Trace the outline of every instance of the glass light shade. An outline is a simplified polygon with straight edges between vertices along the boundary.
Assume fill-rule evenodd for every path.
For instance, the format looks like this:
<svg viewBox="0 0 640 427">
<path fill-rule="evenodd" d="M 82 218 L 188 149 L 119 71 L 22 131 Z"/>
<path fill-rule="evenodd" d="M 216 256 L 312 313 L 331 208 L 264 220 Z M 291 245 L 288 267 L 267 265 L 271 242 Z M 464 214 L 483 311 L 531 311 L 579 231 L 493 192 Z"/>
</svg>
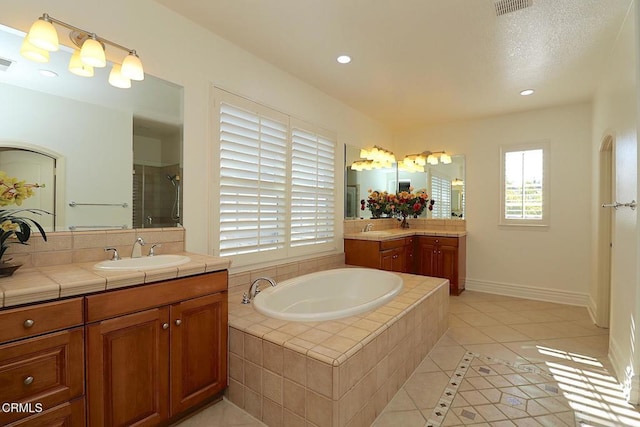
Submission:
<svg viewBox="0 0 640 427">
<path fill-rule="evenodd" d="M 416 157 L 415 162 L 417 165 L 421 166 L 425 166 L 426 164 L 426 158 L 423 156 L 420 155 Z"/>
<path fill-rule="evenodd" d="M 59 44 L 57 32 L 52 23 L 45 20 L 42 18 L 38 18 L 32 25 L 26 37 L 30 44 L 39 48 L 49 51 L 57 51 L 59 48 Z"/>
<path fill-rule="evenodd" d="M 142 64 L 140 59 L 137 54 L 133 51 L 128 54 L 123 61 L 121 68 L 122 75 L 132 80 L 139 81 L 144 80 L 144 73 Z"/>
<path fill-rule="evenodd" d="M 104 50 L 100 42 L 92 38 L 88 38 L 83 44 L 80 52 L 80 56 L 83 63 L 90 66 L 95 67 L 101 68 L 106 66 L 106 58 Z"/>
<path fill-rule="evenodd" d="M 440 157 L 440 161 L 444 164 L 450 164 L 452 161 L 451 156 L 445 153 L 443 153 Z"/>
<path fill-rule="evenodd" d="M 21 46 L 20 50 L 20 54 L 24 57 L 28 59 L 36 62 L 45 63 L 49 61 L 49 51 L 45 50 L 32 45 L 26 37 Z"/>
<path fill-rule="evenodd" d="M 367 158 L 369 154 L 369 152 L 368 150 L 363 148 L 363 149 L 360 150 L 360 157 L 363 158 Z"/>
<path fill-rule="evenodd" d="M 131 80 L 125 77 L 121 73 L 121 64 L 114 64 L 108 78 L 109 83 L 113 86 L 119 88 L 131 88 Z"/>
<path fill-rule="evenodd" d="M 83 63 L 81 59 L 79 50 L 75 50 L 70 60 L 68 68 L 70 72 L 79 76 L 86 77 L 92 77 L 94 74 L 94 70 L 92 66 L 87 65 Z"/>
<path fill-rule="evenodd" d="M 431 154 L 427 157 L 427 163 L 431 165 L 437 165 L 438 163 L 438 159 L 435 155 Z"/>
</svg>

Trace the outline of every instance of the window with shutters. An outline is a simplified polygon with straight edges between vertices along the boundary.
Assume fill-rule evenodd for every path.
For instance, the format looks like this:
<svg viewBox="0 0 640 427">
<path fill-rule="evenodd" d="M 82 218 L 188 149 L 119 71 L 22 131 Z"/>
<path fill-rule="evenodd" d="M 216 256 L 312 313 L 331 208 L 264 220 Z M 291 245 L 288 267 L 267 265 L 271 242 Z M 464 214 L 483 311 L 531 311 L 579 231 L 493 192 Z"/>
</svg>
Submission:
<svg viewBox="0 0 640 427">
<path fill-rule="evenodd" d="M 432 174 L 430 182 L 431 190 L 430 198 L 435 201 L 431 215 L 432 218 L 438 218 L 451 219 L 451 183 L 450 179 Z"/>
<path fill-rule="evenodd" d="M 216 240 L 219 255 L 245 259 L 249 262 L 260 262 L 298 255 L 335 249 L 335 140 L 314 126 L 235 95 L 216 89 L 215 95 L 219 126 L 220 191 L 216 209 L 219 213 L 219 232 Z"/>
<path fill-rule="evenodd" d="M 534 225 L 543 226 L 548 225 L 548 175 L 547 171 L 548 161 L 548 143 L 538 143 L 515 146 L 505 146 L 501 148 L 501 213 L 500 224 L 505 225 Z"/>
</svg>

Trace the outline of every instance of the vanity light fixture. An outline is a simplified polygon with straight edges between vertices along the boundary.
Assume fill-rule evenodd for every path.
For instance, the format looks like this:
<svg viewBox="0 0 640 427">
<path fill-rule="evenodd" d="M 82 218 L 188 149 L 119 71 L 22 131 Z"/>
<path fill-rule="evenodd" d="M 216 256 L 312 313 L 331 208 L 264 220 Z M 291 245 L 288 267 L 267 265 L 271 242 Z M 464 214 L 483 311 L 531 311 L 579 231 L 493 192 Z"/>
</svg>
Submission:
<svg viewBox="0 0 640 427">
<path fill-rule="evenodd" d="M 58 77 L 58 74 L 55 72 L 51 70 L 45 69 L 40 69 L 39 72 L 42 76 L 51 78 Z"/>
<path fill-rule="evenodd" d="M 522 90 L 520 93 L 520 95 L 524 96 L 528 96 L 534 94 L 535 91 L 532 89 L 525 89 L 527 90 Z"/>
<path fill-rule="evenodd" d="M 460 186 L 464 185 L 464 181 L 459 178 L 455 178 L 452 182 L 451 185 L 454 186 Z"/>
<path fill-rule="evenodd" d="M 144 79 L 144 72 L 142 64 L 136 50 L 128 48 L 84 30 L 54 18 L 45 13 L 34 22 L 26 36 L 21 48 L 21 54 L 26 58 L 38 62 L 48 62 L 50 52 L 59 50 L 58 34 L 53 24 L 72 30 L 69 35 L 71 41 L 80 49 L 73 52 L 69 65 L 69 71 L 77 75 L 88 77 L 93 76 L 93 67 L 102 67 L 106 66 L 105 44 L 127 52 L 121 64 L 114 64 L 109 77 L 109 83 L 116 87 L 123 88 L 131 87 L 131 80 L 139 81 Z"/>
<path fill-rule="evenodd" d="M 341 55 L 337 57 L 337 62 L 341 64 L 347 64 L 351 62 L 351 57 L 347 55 Z"/>
</svg>

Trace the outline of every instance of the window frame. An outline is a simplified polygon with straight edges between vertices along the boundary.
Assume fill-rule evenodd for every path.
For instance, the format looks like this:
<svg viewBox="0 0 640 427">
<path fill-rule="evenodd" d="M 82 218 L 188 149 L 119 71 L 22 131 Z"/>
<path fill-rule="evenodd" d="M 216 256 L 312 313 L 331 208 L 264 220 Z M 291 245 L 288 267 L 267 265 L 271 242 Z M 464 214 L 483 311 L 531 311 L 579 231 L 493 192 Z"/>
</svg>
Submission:
<svg viewBox="0 0 640 427">
<path fill-rule="evenodd" d="M 233 259 L 233 266 L 242 267 L 258 265 L 268 265 L 274 262 L 296 258 L 303 259 L 311 255 L 320 255 L 338 251 L 339 220 L 343 214 L 335 202 L 333 208 L 333 236 L 331 240 L 324 243 L 313 244 L 300 246 L 292 246 L 291 185 L 292 169 L 293 129 L 296 128 L 319 136 L 333 142 L 333 169 L 334 177 L 333 200 L 337 201 L 339 196 L 340 162 L 340 152 L 337 134 L 315 125 L 252 100 L 217 87 L 212 86 L 212 101 L 214 105 L 212 121 L 213 161 L 212 168 L 214 184 L 221 179 L 221 149 L 220 132 L 221 104 L 228 104 L 236 108 L 253 111 L 274 120 L 272 114 L 279 118 L 286 118 L 287 129 L 286 168 L 286 175 L 285 208 L 286 212 L 285 225 L 285 242 L 283 248 L 267 251 L 257 251 L 241 254 L 221 255 L 220 241 L 221 211 L 220 191 L 219 186 L 213 185 L 212 197 L 211 234 L 209 239 L 210 243 L 210 253 L 217 256 L 224 256 Z"/>
<path fill-rule="evenodd" d="M 550 226 L 550 180 L 549 173 L 550 151 L 550 145 L 549 141 L 537 141 L 532 142 L 517 144 L 500 145 L 500 210 L 499 225 L 506 227 L 520 226 L 526 228 L 545 228 Z M 542 219 L 506 218 L 506 191 L 505 187 L 506 183 L 506 157 L 508 153 L 526 151 L 532 151 L 535 150 L 542 150 Z"/>
</svg>

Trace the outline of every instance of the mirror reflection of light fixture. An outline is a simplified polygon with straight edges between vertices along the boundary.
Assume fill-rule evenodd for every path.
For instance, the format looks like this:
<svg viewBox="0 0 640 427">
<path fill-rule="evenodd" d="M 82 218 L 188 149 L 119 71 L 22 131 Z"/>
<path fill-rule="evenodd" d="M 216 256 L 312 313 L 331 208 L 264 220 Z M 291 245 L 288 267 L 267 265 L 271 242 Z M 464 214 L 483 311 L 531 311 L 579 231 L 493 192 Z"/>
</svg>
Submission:
<svg viewBox="0 0 640 427">
<path fill-rule="evenodd" d="M 113 64 L 108 80 L 111 85 L 115 87 L 122 88 L 131 88 L 131 80 L 123 75 L 121 69 L 121 64 Z"/>
<path fill-rule="evenodd" d="M 448 164 L 452 163 L 451 156 L 444 151 L 433 152 L 429 151 L 425 151 L 419 154 L 415 154 L 407 155 L 400 164 L 404 164 L 407 169 L 402 170 L 408 170 L 413 166 L 409 166 L 405 161 L 411 162 L 415 165 L 419 166 L 422 168 L 414 171 L 424 171 L 423 166 L 427 164 L 432 165 L 436 165 L 439 163 Z"/>
<path fill-rule="evenodd" d="M 26 39 L 25 39 L 21 45 L 20 52 L 22 56 L 35 62 L 46 63 L 48 62 L 50 58 L 49 51 L 45 50 L 33 45 Z"/>
<path fill-rule="evenodd" d="M 464 181 L 459 178 L 455 178 L 452 182 L 451 185 L 454 186 L 460 186 L 464 185 Z"/>
<path fill-rule="evenodd" d="M 51 17 L 45 13 L 34 22 L 26 36 L 21 49 L 21 54 L 26 58 L 38 62 L 49 62 L 49 52 L 59 50 L 58 34 L 53 24 L 72 30 L 69 36 L 72 42 L 80 49 L 77 56 L 75 51 L 68 66 L 71 73 L 90 78 L 93 74 L 93 67 L 104 67 L 106 63 L 105 44 L 127 52 L 122 65 L 118 64 L 116 76 L 112 79 L 110 74 L 109 82 L 116 87 L 127 88 L 131 86 L 130 80 L 144 80 L 144 71 L 140 59 L 135 50 L 128 48 L 92 33 Z"/>
<path fill-rule="evenodd" d="M 80 50 L 76 49 L 72 55 L 69 63 L 68 68 L 70 72 L 79 76 L 86 77 L 92 77 L 94 74 L 94 70 L 92 66 L 83 63 L 80 57 Z"/>
<path fill-rule="evenodd" d="M 351 169 L 357 171 L 390 168 L 396 161 L 395 155 L 390 151 L 375 145 L 373 148 L 369 149 L 364 148 L 360 150 L 360 155 L 361 159 L 352 163 Z"/>
</svg>

